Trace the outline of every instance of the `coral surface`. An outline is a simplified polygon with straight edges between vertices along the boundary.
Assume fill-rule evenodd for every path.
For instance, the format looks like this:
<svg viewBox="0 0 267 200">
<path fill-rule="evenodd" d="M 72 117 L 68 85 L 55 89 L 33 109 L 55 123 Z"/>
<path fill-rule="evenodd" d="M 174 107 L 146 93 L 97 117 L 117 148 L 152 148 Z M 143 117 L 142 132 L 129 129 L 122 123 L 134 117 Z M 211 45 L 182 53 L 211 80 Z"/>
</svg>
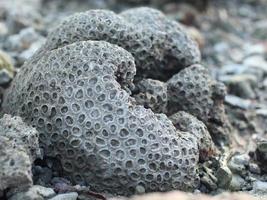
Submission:
<svg viewBox="0 0 267 200">
<path fill-rule="evenodd" d="M 9 115 L 5 115 L 0 121 L 0 184 L 0 191 L 9 188 L 29 187 L 32 183 L 31 170 L 31 165 L 34 159 L 38 156 L 40 156 L 40 152 L 38 142 L 38 132 L 33 128 L 29 127 L 24 123 L 20 117 L 12 117 Z"/>
<path fill-rule="evenodd" d="M 195 44 L 187 35 L 179 24 L 166 18 L 161 12 L 148 8 L 139 8 L 126 11 L 118 15 L 110 11 L 98 10 L 93 10 L 83 13 L 76 14 L 68 18 L 49 34 L 46 43 L 33 57 L 26 62 L 14 80 L 4 99 L 3 106 L 4 111 L 13 115 L 19 115 L 28 123 L 36 127 L 40 134 L 40 144 L 44 151 L 45 156 L 55 157 L 61 161 L 64 175 L 68 177 L 75 183 L 88 184 L 96 191 L 128 195 L 134 194 L 138 188 L 142 187 L 146 192 L 155 191 L 166 191 L 176 189 L 189 190 L 199 187 L 199 179 L 197 171 L 200 150 L 210 151 L 212 144 L 204 125 L 189 115 L 182 114 L 189 122 L 183 123 L 181 116 L 173 117 L 174 125 L 164 113 L 167 99 L 183 110 L 187 109 L 205 122 L 207 121 L 202 114 L 209 114 L 215 103 L 211 99 L 216 94 L 220 100 L 224 94 L 214 92 L 210 79 L 203 67 L 197 65 L 189 66 L 200 61 L 199 50 Z M 175 91 L 179 89 L 175 83 L 179 78 L 172 78 L 167 84 L 157 80 L 147 79 L 139 81 L 143 77 L 148 77 L 164 80 L 178 72 L 178 76 L 186 77 L 183 89 L 185 95 L 177 96 Z M 190 83 L 195 87 L 199 84 L 204 87 L 199 89 L 200 93 L 190 100 L 187 95 L 193 93 Z M 131 96 L 136 81 L 140 92 Z M 137 95 L 146 94 L 145 101 L 139 101 Z M 195 73 L 199 71 L 200 81 Z M 159 92 L 158 85 L 164 89 Z M 191 100 L 195 101 L 191 106 Z"/>
</svg>

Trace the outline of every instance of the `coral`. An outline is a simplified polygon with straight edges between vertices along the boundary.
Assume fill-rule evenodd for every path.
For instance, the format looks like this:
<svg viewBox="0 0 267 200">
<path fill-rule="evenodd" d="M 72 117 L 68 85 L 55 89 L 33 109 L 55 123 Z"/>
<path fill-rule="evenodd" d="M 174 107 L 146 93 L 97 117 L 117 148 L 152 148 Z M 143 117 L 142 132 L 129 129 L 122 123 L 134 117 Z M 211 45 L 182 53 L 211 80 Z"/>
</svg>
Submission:
<svg viewBox="0 0 267 200">
<path fill-rule="evenodd" d="M 204 160 L 210 157 L 210 155 L 214 154 L 215 148 L 215 147 L 212 140 L 207 128 L 204 123 L 200 121 L 195 117 L 190 114 L 183 111 L 180 111 L 170 116 L 169 118 L 177 129 L 192 134 L 187 137 L 192 140 L 194 139 L 200 142 L 199 143 L 200 158 L 202 160 Z"/>
<path fill-rule="evenodd" d="M 33 128 L 29 127 L 24 123 L 20 117 L 12 117 L 9 115 L 5 115 L 0 121 L 0 184 L 0 191 L 9 188 L 27 187 L 32 184 L 31 171 L 31 164 L 34 160 L 40 154 L 38 142 L 38 132 Z"/>
<path fill-rule="evenodd" d="M 195 116 L 206 124 L 215 141 L 215 142 L 219 143 L 219 141 L 229 142 L 229 123 L 225 114 L 224 105 L 223 103 L 226 92 L 225 86 L 211 78 L 206 68 L 201 65 L 196 64 L 182 70 L 177 74 L 172 77 L 167 83 L 168 93 L 168 110 L 169 114 L 175 113 L 180 110 L 188 112 Z"/>
<path fill-rule="evenodd" d="M 11 141 L 6 137 L 0 136 L 0 187 L 0 191 L 9 188 L 21 187 L 25 186 L 26 187 L 31 185 L 32 183 L 31 172 L 31 162 L 29 156 L 23 151 L 18 150 L 20 149 L 13 149 L 12 145 L 12 141 Z"/>
<path fill-rule="evenodd" d="M 167 109 L 167 101 L 168 103 L 167 94 L 167 87 L 165 83 L 157 80 L 147 79 L 143 79 L 143 80 L 137 83 L 136 86 L 137 90 L 137 94 L 133 95 L 138 104 L 143 105 L 147 108 L 151 108 L 152 111 L 156 113 L 166 113 Z"/>
<path fill-rule="evenodd" d="M 197 188 L 199 184 L 199 179 L 197 171 L 199 156 L 204 157 L 203 152 L 208 153 L 212 151 L 213 144 L 204 125 L 192 116 L 179 110 L 188 111 L 206 124 L 217 122 L 223 123 L 221 116 L 224 110 L 222 103 L 224 95 L 224 87 L 212 80 L 205 68 L 199 65 L 191 65 L 200 61 L 200 55 L 197 46 L 188 36 L 179 24 L 168 19 L 159 11 L 148 8 L 138 8 L 126 11 L 118 15 L 110 11 L 94 10 L 73 15 L 68 18 L 49 34 L 45 44 L 37 53 L 26 62 L 15 78 L 4 99 L 3 109 L 6 113 L 21 116 L 25 122 L 34 126 L 40 133 L 40 143 L 46 157 L 54 157 L 61 161 L 64 175 L 76 183 L 85 184 L 90 184 L 91 188 L 98 192 L 107 192 L 125 195 L 134 194 L 141 186 L 146 192 L 155 191 L 166 191 L 175 189 L 190 190 Z M 165 83 L 154 79 L 167 80 L 176 72 L 180 72 Z M 165 114 L 154 114 L 158 112 L 171 114 L 172 123 Z"/>
<path fill-rule="evenodd" d="M 4 115 L 0 120 L 0 136 L 6 137 L 9 139 L 11 147 L 14 149 L 20 149 L 20 150 L 25 152 L 30 158 L 31 162 L 32 162 L 37 158 L 41 156 L 38 139 L 39 134 L 36 129 L 28 126 L 24 123 L 20 117 L 12 117 L 9 115 Z"/>
<path fill-rule="evenodd" d="M 190 65 L 200 61 L 200 53 L 195 42 L 187 35 L 183 27 L 176 22 L 168 19 L 161 12 L 151 8 L 137 8 L 135 9 L 130 9 L 118 15 L 111 11 L 101 10 L 91 10 L 87 12 L 75 14 L 65 20 L 48 36 L 46 44 L 38 53 L 40 56 L 45 51 L 51 50 L 77 41 L 96 40 L 106 41 L 119 46 L 130 52 L 134 56 L 137 69 L 138 75 L 153 78 L 168 79 L 171 73 L 176 72 Z"/>
<path fill-rule="evenodd" d="M 185 190 L 199 186 L 196 170 L 198 159 L 198 145 L 194 141 L 190 141 L 174 127 L 165 115 L 161 114 L 157 115 L 141 106 L 136 105 L 134 99 L 130 97 L 126 90 L 132 83 L 135 72 L 134 60 L 130 53 L 119 47 L 102 41 L 88 41 L 84 42 L 77 42 L 45 53 L 38 59 L 32 58 L 15 78 L 3 105 L 5 111 L 20 116 L 27 122 L 35 126 L 40 132 L 40 142 L 45 151 L 45 155 L 60 158 L 66 176 L 70 175 L 72 180 L 77 183 L 88 183 L 95 191 L 108 191 L 113 193 L 130 195 L 134 193 L 137 186 L 143 186 L 146 191 L 165 191 L 173 189 L 181 189 Z"/>
</svg>

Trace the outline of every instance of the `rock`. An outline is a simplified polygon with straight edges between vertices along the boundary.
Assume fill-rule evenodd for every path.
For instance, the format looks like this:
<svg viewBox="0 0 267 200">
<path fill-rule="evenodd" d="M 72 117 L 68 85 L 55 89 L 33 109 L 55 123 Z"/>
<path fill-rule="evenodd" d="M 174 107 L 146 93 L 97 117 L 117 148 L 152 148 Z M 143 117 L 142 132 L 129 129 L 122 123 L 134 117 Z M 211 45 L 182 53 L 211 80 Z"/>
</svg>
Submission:
<svg viewBox="0 0 267 200">
<path fill-rule="evenodd" d="M 15 70 L 13 65 L 12 62 L 11 57 L 7 54 L 1 50 L 0 51 L 0 70 L 6 70 L 5 74 L 6 73 L 8 73 L 8 76 L 12 79 L 14 75 Z"/>
<path fill-rule="evenodd" d="M 204 47 L 205 43 L 205 39 L 204 37 L 199 30 L 192 26 L 188 26 L 190 27 L 186 27 L 186 29 L 188 33 L 192 38 L 193 39 L 196 41 L 200 49 L 202 49 Z"/>
<path fill-rule="evenodd" d="M 261 170 L 257 164 L 253 163 L 249 163 L 249 169 L 251 173 L 258 174 L 260 175 L 261 174 Z"/>
<path fill-rule="evenodd" d="M 250 165 L 249 164 L 249 159 L 250 159 L 248 155 L 244 154 L 240 154 L 240 155 L 233 156 L 228 163 L 228 166 L 232 172 L 242 175 L 244 175 L 245 172 L 246 174 L 246 166 Z"/>
<path fill-rule="evenodd" d="M 230 183 L 232 179 L 232 173 L 228 167 L 227 166 L 223 166 L 221 167 L 217 170 L 216 175 L 218 182 L 218 186 L 222 188 L 228 188 Z"/>
<path fill-rule="evenodd" d="M 267 153 L 267 141 L 260 141 L 257 143 L 257 147 L 258 151 L 262 152 L 263 153 Z"/>
<path fill-rule="evenodd" d="M 254 99 L 255 97 L 255 93 L 253 89 L 255 88 L 257 80 L 257 77 L 252 75 L 244 74 L 239 74 L 241 75 L 227 76 L 221 76 L 220 75 L 219 80 L 224 82 L 228 87 L 229 91 L 229 93 L 245 99 Z"/>
<path fill-rule="evenodd" d="M 5 69 L 1 69 L 0 72 L 0 86 L 4 86 L 9 83 L 10 83 L 10 82 L 12 79 L 12 77 L 11 77 L 9 72 Z"/>
<path fill-rule="evenodd" d="M 226 95 L 225 98 L 225 103 L 231 106 L 240 108 L 245 110 L 253 108 L 254 106 L 251 100 L 249 100 L 243 99 L 234 95 Z"/>
<path fill-rule="evenodd" d="M 36 158 L 40 158 L 41 154 L 39 147 L 39 142 L 38 140 L 39 134 L 35 128 L 29 126 L 25 123 L 23 122 L 21 118 L 17 116 L 13 117 L 11 115 L 5 114 L 0 120 L 0 135 L 9 139 L 11 146 L 13 149 L 17 149 L 19 151 L 23 151 L 29 155 L 31 162 L 33 162 Z"/>
<path fill-rule="evenodd" d="M 255 55 L 261 55 L 261 56 L 265 54 L 266 50 L 263 44 L 245 44 L 243 48 L 244 48 L 245 53 L 245 57 L 247 57 Z"/>
<path fill-rule="evenodd" d="M 41 5 L 41 0 L 15 0 L 11 1 L 6 1 L 6 3 L 2 4 L 0 4 L 0 9 L 4 11 L 6 16 L 5 15 L 8 29 L 11 33 L 16 33 L 20 30 L 26 27 L 32 27 L 39 28 L 39 30 L 42 26 L 42 17 L 39 10 Z"/>
<path fill-rule="evenodd" d="M 31 164 L 40 154 L 39 144 L 38 139 L 38 133 L 35 128 L 30 127 L 25 124 L 20 117 L 12 117 L 9 115 L 4 115 L 2 119 L 0 119 L 0 181 L 0 190 L 15 188 L 25 188 L 31 186 L 32 184 Z"/>
<path fill-rule="evenodd" d="M 253 184 L 253 192 L 259 194 L 267 195 L 267 182 L 259 181 L 255 181 Z"/>
<path fill-rule="evenodd" d="M 267 141 L 265 140 L 261 140 L 263 141 L 259 141 L 257 142 L 256 155 L 256 159 L 261 170 L 265 172 L 267 172 Z"/>
<path fill-rule="evenodd" d="M 241 74 L 245 72 L 247 69 L 249 67 L 241 64 L 237 64 L 233 63 L 235 64 L 230 64 L 224 65 L 222 69 L 220 70 L 220 74 L 225 75 L 236 75 Z M 219 81 L 221 78 L 222 77 L 219 77 Z M 224 81 L 224 79 L 220 80 L 223 81 Z"/>
<path fill-rule="evenodd" d="M 256 114 L 260 116 L 267 117 L 267 108 L 259 108 L 261 109 L 256 109 Z"/>
<path fill-rule="evenodd" d="M 23 51 L 28 49 L 36 42 L 35 47 L 31 47 L 35 49 L 40 47 L 40 44 L 42 44 L 40 41 L 38 45 L 38 40 L 42 41 L 45 39 L 31 27 L 23 29 L 22 29 L 18 34 L 12 35 L 10 36 L 4 44 L 5 49 L 9 50 L 7 51 L 23 52 Z"/>
<path fill-rule="evenodd" d="M 266 40 L 267 38 L 267 24 L 266 20 L 260 20 L 262 21 L 258 21 L 255 25 L 256 26 L 252 26 L 254 27 L 254 31 L 253 33 L 254 37 L 258 38 L 259 39 Z"/>
<path fill-rule="evenodd" d="M 32 56 L 33 56 L 36 51 L 43 45 L 45 40 L 42 38 L 33 43 L 31 45 L 28 49 L 24 51 L 20 54 L 19 54 L 18 58 L 18 62 L 21 64 L 22 64 L 28 59 Z"/>
<path fill-rule="evenodd" d="M 52 198 L 48 199 L 49 200 L 76 200 L 78 197 L 78 193 L 74 192 L 72 192 L 70 193 L 60 194 Z"/>
<path fill-rule="evenodd" d="M 37 182 L 39 184 L 43 183 L 46 184 L 50 183 L 50 182 L 52 179 L 52 173 L 53 173 L 51 169 L 47 167 L 35 166 L 34 166 L 32 170 L 33 172 L 35 184 Z"/>
<path fill-rule="evenodd" d="M 38 185 L 34 185 L 27 190 L 22 192 L 19 192 L 13 195 L 8 199 L 11 200 L 43 200 L 49 198 L 50 198 L 56 195 L 56 194 L 52 188 L 48 188 Z"/>
<path fill-rule="evenodd" d="M 241 176 L 237 175 L 233 175 L 232 179 L 230 183 L 229 189 L 232 191 L 238 191 L 243 190 L 241 189 L 245 186 L 246 182 L 245 181 Z"/>
<path fill-rule="evenodd" d="M 5 23 L 1 22 L 0 23 L 0 39 L 3 35 L 4 36 L 8 34 L 8 29 Z"/>
<path fill-rule="evenodd" d="M 243 64 L 249 67 L 253 68 L 257 68 L 263 70 L 266 75 L 267 71 L 267 63 L 263 56 L 259 55 L 253 55 L 255 56 L 251 56 L 247 58 L 243 61 Z"/>
<path fill-rule="evenodd" d="M 9 188 L 26 188 L 32 185 L 31 170 L 31 162 L 29 157 L 26 153 L 25 151 L 21 151 L 20 149 L 13 148 L 13 145 L 9 138 L 4 136 L 0 136 L 0 181 L 0 191 Z"/>
</svg>

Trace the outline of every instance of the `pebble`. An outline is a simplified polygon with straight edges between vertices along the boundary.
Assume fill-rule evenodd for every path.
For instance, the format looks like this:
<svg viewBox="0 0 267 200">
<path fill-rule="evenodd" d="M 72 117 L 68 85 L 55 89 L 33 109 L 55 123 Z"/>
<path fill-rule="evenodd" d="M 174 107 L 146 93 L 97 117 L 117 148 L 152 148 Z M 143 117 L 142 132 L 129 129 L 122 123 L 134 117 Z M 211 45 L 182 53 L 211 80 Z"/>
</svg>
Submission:
<svg viewBox="0 0 267 200">
<path fill-rule="evenodd" d="M 227 188 L 229 185 L 232 179 L 232 173 L 230 169 L 226 166 L 223 166 L 219 168 L 216 173 L 216 176 L 218 180 L 218 186 L 222 188 Z"/>
<path fill-rule="evenodd" d="M 253 184 L 253 192 L 259 194 L 263 194 L 267 195 L 267 182 L 259 181 L 255 181 Z"/>
<path fill-rule="evenodd" d="M 232 179 L 232 173 L 228 167 L 227 166 L 224 166 L 220 167 L 217 171 L 216 175 L 218 182 L 218 186 L 223 188 L 227 188 L 229 185 Z"/>
<path fill-rule="evenodd" d="M 43 39 L 44 38 L 31 27 L 23 29 L 17 34 L 9 36 L 7 40 L 4 45 L 5 49 L 7 49 L 7 51 L 12 51 L 21 52 L 25 50 L 30 48 L 32 44 L 39 40 Z"/>
<path fill-rule="evenodd" d="M 244 65 L 240 64 L 236 64 L 235 63 L 231 64 L 228 64 L 224 66 L 223 67 L 220 71 L 220 73 L 225 74 L 229 74 L 233 75 L 240 74 L 244 73 L 247 69 L 248 67 Z"/>
<path fill-rule="evenodd" d="M 17 193 L 10 197 L 9 200 L 41 200 L 46 198 L 50 198 L 54 196 L 56 194 L 52 188 L 48 188 L 38 185 L 34 185 L 26 191 Z"/>
<path fill-rule="evenodd" d="M 5 69 L 1 69 L 0 72 L 0 86 L 3 86 L 9 83 L 12 79 L 12 77 L 9 72 Z"/>
<path fill-rule="evenodd" d="M 250 165 L 249 164 L 249 159 L 250 159 L 248 155 L 246 154 L 241 154 L 239 155 L 233 156 L 228 163 L 228 166 L 233 173 L 236 173 L 240 175 L 244 175 L 246 172 L 246 166 Z"/>
<path fill-rule="evenodd" d="M 266 51 L 264 45 L 262 44 L 250 44 L 246 45 L 245 43 L 243 50 L 244 48 L 245 54 L 245 56 L 248 57 L 252 55 L 264 55 L 265 51 Z"/>
<path fill-rule="evenodd" d="M 265 153 L 267 153 L 267 141 L 261 141 L 257 143 L 257 148 L 260 152 Z"/>
<path fill-rule="evenodd" d="M 254 163 L 250 163 L 249 166 L 249 170 L 251 173 L 260 175 L 261 174 L 261 170 L 258 165 Z"/>
<path fill-rule="evenodd" d="M 8 34 L 8 29 L 5 23 L 1 22 L 0 23 L 0 36 L 4 36 Z"/>
<path fill-rule="evenodd" d="M 263 56 L 259 55 L 253 55 L 255 56 L 251 56 L 245 59 L 244 58 L 243 64 L 247 66 L 252 68 L 256 68 L 260 69 L 264 71 L 264 73 L 267 73 L 267 63 Z"/>
<path fill-rule="evenodd" d="M 233 175 L 229 188 L 231 191 L 239 191 L 244 187 L 246 182 L 245 181 L 241 176 L 237 175 Z"/>
<path fill-rule="evenodd" d="M 253 90 L 256 85 L 257 79 L 254 75 L 242 74 L 238 75 L 229 76 L 222 76 L 218 79 L 223 82 L 228 86 L 229 92 L 231 94 L 233 94 L 239 97 L 247 99 L 254 99 L 255 97 L 255 93 Z"/>
<path fill-rule="evenodd" d="M 39 184 L 42 183 L 48 184 L 51 181 L 52 177 L 52 170 L 50 168 L 46 167 L 34 166 L 33 169 L 33 173 L 35 181 L 39 183 Z"/>
<path fill-rule="evenodd" d="M 237 96 L 233 95 L 226 95 L 225 98 L 225 103 L 232 106 L 240 108 L 246 110 L 253 108 L 254 106 L 251 100 L 243 99 Z"/>
<path fill-rule="evenodd" d="M 44 43 L 44 39 L 42 38 L 32 44 L 31 45 L 31 46 L 20 54 L 19 54 L 18 58 L 18 62 L 22 64 L 32 56 L 33 56 L 33 55 Z"/>
<path fill-rule="evenodd" d="M 60 194 L 52 198 L 48 199 L 49 200 L 76 200 L 78 197 L 78 193 L 74 192 L 72 192 L 70 193 Z"/>
</svg>

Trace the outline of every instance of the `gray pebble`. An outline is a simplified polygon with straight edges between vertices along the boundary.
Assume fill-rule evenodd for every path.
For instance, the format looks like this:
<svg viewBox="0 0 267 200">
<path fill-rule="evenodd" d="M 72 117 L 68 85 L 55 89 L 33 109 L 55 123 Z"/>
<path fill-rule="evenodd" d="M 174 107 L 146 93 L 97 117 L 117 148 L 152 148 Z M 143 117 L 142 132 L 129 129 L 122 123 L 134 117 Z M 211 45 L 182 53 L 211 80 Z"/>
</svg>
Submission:
<svg viewBox="0 0 267 200">
<path fill-rule="evenodd" d="M 50 200 L 76 200 L 78 196 L 78 193 L 74 192 L 72 192 L 70 193 L 60 194 L 54 197 L 49 199 Z"/>
</svg>

